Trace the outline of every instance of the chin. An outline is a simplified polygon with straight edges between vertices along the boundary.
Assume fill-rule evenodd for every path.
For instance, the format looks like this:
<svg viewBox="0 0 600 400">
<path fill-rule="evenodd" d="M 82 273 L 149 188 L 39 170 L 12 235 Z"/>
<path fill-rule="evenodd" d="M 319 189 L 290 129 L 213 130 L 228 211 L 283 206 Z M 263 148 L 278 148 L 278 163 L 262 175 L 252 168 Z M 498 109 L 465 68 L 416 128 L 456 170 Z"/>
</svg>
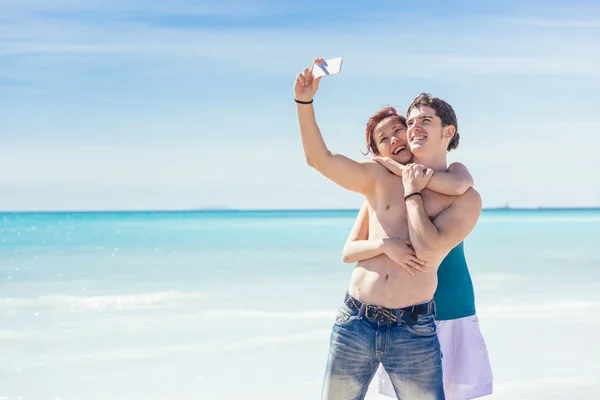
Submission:
<svg viewBox="0 0 600 400">
<path fill-rule="evenodd" d="M 424 146 L 420 145 L 413 145 L 415 146 L 411 146 L 411 152 L 415 155 L 417 155 L 426 151 L 426 149 Z"/>
<path fill-rule="evenodd" d="M 392 154 L 391 158 L 395 161 L 401 164 L 407 164 L 411 161 L 413 157 L 411 153 L 405 153 L 407 154 L 403 154 L 394 156 Z"/>
</svg>

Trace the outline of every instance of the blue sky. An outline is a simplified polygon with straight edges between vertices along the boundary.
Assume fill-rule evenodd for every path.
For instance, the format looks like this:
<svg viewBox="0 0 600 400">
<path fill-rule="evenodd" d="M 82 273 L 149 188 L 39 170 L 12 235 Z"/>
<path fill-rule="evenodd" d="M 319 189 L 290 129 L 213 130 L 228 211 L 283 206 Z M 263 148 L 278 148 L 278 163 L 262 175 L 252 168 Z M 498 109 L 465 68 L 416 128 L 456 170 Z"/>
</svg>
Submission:
<svg viewBox="0 0 600 400">
<path fill-rule="evenodd" d="M 600 89 L 600 6 L 597 2 L 513 1 L 494 2 L 458 1 L 451 2 L 349 1 L 283 1 L 2 0 L 0 10 L 0 210 L 161 209 L 184 209 L 214 206 L 241 208 L 357 208 L 363 198 L 338 187 L 305 165 L 291 92 L 295 75 L 315 57 L 345 57 L 341 75 L 323 78 L 315 103 L 318 122 L 330 149 L 362 160 L 364 123 L 375 110 L 390 103 L 402 111 L 422 90 L 443 98 L 453 105 L 458 114 L 461 145 L 448 158 L 468 164 L 486 206 L 600 206 L 599 167 L 595 159 L 600 143 L 600 113 L 597 108 Z"/>
</svg>

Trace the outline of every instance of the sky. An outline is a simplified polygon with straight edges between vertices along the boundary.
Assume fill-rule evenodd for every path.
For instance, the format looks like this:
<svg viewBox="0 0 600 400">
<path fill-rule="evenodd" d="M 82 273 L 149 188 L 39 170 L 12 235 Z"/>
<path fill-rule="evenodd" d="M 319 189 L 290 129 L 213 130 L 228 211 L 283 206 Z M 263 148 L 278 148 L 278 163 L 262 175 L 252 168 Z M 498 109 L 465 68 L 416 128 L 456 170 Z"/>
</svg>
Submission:
<svg viewBox="0 0 600 400">
<path fill-rule="evenodd" d="M 371 113 L 388 104 L 403 112 L 418 94 L 426 91 L 449 102 L 457 112 L 461 137 L 460 147 L 449 154 L 449 162 L 460 161 L 469 167 L 485 207 L 600 207 L 599 167 L 595 157 L 600 146 L 600 115 L 597 96 L 600 92 L 600 4 L 592 1 L 505 1 L 501 2 L 453 1 L 406 2 L 402 1 L 316 1 L 66 0 L 0 0 L 0 210 L 101 210 L 229 208 L 252 209 L 358 208 L 364 197 L 341 188 L 306 165 L 301 144 L 292 89 L 295 76 L 316 57 L 344 57 L 341 74 L 323 78 L 314 103 L 318 123 L 330 149 L 358 160 L 365 158 L 364 127 Z"/>
</svg>

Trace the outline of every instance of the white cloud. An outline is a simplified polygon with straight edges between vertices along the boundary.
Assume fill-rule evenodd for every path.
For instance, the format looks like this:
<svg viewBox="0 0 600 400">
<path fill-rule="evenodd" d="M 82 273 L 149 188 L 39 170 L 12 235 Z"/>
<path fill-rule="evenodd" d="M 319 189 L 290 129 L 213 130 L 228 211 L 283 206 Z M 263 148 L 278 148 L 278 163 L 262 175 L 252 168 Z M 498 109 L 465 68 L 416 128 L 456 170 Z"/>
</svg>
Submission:
<svg viewBox="0 0 600 400">
<path fill-rule="evenodd" d="M 416 38 L 413 31 L 420 26 L 415 22 L 407 19 L 399 28 L 396 24 L 378 25 L 373 23 L 351 30 L 331 31 L 325 27 L 308 30 L 295 28 L 236 28 L 224 30 L 211 30 L 206 28 L 153 26 L 140 22 L 122 21 L 117 19 L 105 21 L 101 24 L 85 23 L 74 18 L 55 21 L 38 17 L 25 17 L 1 28 L 0 55 L 34 55 L 49 54 L 70 57 L 91 54 L 105 57 L 118 56 L 129 57 L 156 56 L 158 64 L 169 63 L 172 56 L 183 62 L 195 61 L 199 67 L 208 59 L 231 65 L 238 64 L 243 60 L 243 66 L 257 72 L 276 74 L 297 69 L 298 59 L 311 59 L 317 52 L 340 55 L 348 60 L 344 73 L 363 76 L 367 67 L 370 75 L 401 77 L 423 77 L 451 73 L 483 75 L 598 75 L 600 70 L 600 54 L 590 51 L 598 40 L 598 31 L 588 35 L 566 34 L 560 30 L 553 32 L 530 30 L 514 32 L 506 29 L 513 20 L 483 17 L 470 17 L 469 21 L 478 27 L 474 32 L 464 28 L 453 33 L 435 29 L 423 31 Z M 121 7 L 136 6 L 136 2 L 125 2 Z M 260 2 L 255 9 L 269 8 Z M 65 2 L 64 8 L 75 6 L 70 2 Z M 24 58 L 23 64 L 36 61 Z M 398 43 L 396 51 L 389 43 Z M 486 27 L 486 21 L 493 21 L 490 27 Z M 223 9 L 238 8 L 219 5 Z M 102 62 L 92 58 L 91 63 Z M 381 42 L 382 34 L 387 38 Z M 425 43 L 427 50 L 421 49 Z M 153 68 L 152 64 L 143 68 Z"/>
</svg>

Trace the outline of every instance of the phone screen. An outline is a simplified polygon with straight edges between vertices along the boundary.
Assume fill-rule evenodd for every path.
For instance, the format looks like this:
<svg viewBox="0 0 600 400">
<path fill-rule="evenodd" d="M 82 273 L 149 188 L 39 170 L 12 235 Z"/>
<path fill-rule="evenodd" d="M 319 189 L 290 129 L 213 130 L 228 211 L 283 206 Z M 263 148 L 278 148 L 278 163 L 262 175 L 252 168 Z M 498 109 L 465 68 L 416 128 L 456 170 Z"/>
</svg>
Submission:
<svg viewBox="0 0 600 400">
<path fill-rule="evenodd" d="M 322 63 L 318 63 L 314 65 L 313 70 L 313 77 L 317 78 L 322 76 L 340 74 L 342 63 L 342 57 L 335 58 L 326 60 Z"/>
</svg>

